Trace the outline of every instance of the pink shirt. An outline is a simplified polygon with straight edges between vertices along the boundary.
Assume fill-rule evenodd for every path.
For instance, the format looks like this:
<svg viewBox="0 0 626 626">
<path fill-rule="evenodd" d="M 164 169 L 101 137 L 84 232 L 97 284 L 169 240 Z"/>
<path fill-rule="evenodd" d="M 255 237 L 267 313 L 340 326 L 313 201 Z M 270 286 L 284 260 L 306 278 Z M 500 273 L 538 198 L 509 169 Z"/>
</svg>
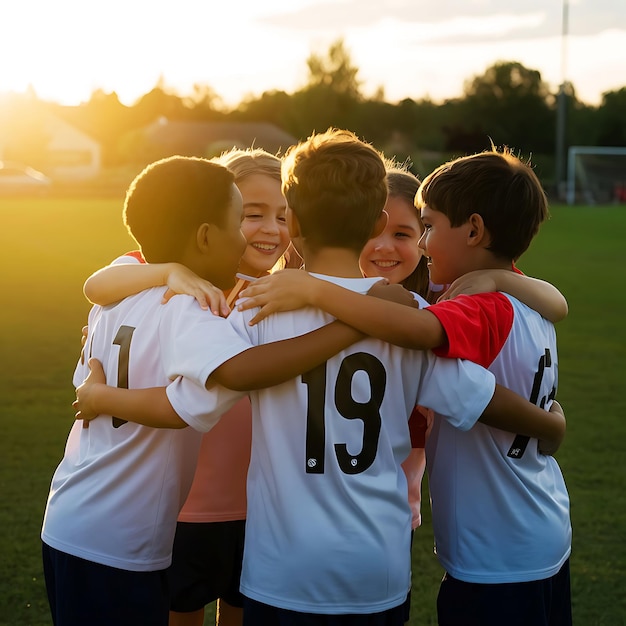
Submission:
<svg viewBox="0 0 626 626">
<path fill-rule="evenodd" d="M 247 511 L 246 494 L 247 473 L 250 460 L 252 432 L 250 399 L 245 397 L 234 405 L 211 430 L 203 435 L 195 474 L 190 492 L 177 521 L 201 523 L 245 520 Z M 226 295 L 229 306 L 235 301 L 240 291 L 248 285 L 247 281 L 239 280 L 235 287 Z"/>
<path fill-rule="evenodd" d="M 210 431 L 203 435 L 195 474 L 190 492 L 178 518 L 181 522 L 218 522 L 246 519 L 246 479 L 250 457 L 251 435 L 251 408 L 249 398 L 245 397 L 233 406 Z"/>
</svg>

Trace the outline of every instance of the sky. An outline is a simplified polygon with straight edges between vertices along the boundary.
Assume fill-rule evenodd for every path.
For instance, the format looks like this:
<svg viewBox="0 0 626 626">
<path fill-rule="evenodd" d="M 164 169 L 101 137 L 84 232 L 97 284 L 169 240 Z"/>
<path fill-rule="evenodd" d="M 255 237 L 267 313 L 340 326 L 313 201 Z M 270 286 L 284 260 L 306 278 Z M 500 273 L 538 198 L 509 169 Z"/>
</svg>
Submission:
<svg viewBox="0 0 626 626">
<path fill-rule="evenodd" d="M 335 40 L 342 38 L 358 73 L 362 91 L 368 97 L 382 87 L 386 101 L 395 102 L 405 98 L 441 100 L 462 95 L 464 82 L 482 73 L 496 61 L 518 61 L 528 68 L 537 70 L 554 93 L 565 79 L 573 83 L 578 99 L 592 105 L 600 104 L 602 92 L 626 87 L 626 0 L 401 0 L 141 0 L 14 0 L 0 21 L 0 92 L 23 92 L 32 87 L 39 98 L 72 105 L 87 101 L 94 90 L 115 91 L 124 104 L 130 105 L 160 82 L 182 96 L 192 93 L 194 84 L 209 85 L 228 107 L 267 90 L 279 89 L 291 93 L 307 83 L 306 59 L 313 53 L 324 55 Z M 568 7 L 567 37 L 563 37 L 563 7 Z"/>
</svg>

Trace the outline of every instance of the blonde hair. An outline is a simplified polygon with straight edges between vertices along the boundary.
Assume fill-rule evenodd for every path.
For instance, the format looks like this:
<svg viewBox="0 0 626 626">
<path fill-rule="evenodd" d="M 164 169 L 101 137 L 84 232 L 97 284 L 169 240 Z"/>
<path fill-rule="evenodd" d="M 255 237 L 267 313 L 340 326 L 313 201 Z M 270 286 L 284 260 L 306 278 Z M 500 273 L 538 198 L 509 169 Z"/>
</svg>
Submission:
<svg viewBox="0 0 626 626">
<path fill-rule="evenodd" d="M 235 182 L 239 182 L 249 176 L 259 174 L 265 175 L 279 182 L 281 181 L 281 159 L 277 156 L 270 153 L 260 148 L 239 149 L 235 148 L 224 153 L 212 160 L 232 171 L 235 177 Z"/>
</svg>

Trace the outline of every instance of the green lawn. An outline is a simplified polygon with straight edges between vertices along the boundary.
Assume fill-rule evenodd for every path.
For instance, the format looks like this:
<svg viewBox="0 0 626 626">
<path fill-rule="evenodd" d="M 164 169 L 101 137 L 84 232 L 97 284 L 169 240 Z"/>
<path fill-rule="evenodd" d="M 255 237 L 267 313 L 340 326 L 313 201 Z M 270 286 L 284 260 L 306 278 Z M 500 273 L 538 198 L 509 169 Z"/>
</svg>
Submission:
<svg viewBox="0 0 626 626">
<path fill-rule="evenodd" d="M 89 308 L 80 290 L 87 275 L 133 245 L 121 223 L 121 200 L 45 199 L 35 200 L 0 200 L 0 258 L 3 268 L 0 307 L 0 412 L 3 435 L 0 442 L 1 529 L 0 626 L 50 625 L 40 562 L 39 532 L 50 477 L 63 452 L 65 438 L 73 420 L 71 379 L 80 344 L 80 332 Z M 567 439 L 558 454 L 570 490 L 575 543 L 571 563 L 575 623 L 581 626 L 626 624 L 626 496 L 624 492 L 626 457 L 621 443 L 626 437 L 626 381 L 625 274 L 621 260 L 626 221 L 626 207 L 553 207 L 551 218 L 519 265 L 526 273 L 553 281 L 569 299 L 570 316 L 558 326 L 560 371 L 559 399 L 565 408 L 569 424 Z M 434 601 L 441 572 L 432 553 L 432 532 L 427 509 L 423 527 L 415 534 L 412 625 L 436 624 Z"/>
</svg>

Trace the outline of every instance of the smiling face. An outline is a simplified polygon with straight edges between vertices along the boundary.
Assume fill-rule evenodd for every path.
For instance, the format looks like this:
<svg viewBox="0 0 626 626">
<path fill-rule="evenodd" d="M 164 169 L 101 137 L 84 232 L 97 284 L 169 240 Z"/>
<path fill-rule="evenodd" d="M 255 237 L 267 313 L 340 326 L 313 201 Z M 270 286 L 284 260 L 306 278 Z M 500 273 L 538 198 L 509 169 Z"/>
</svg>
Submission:
<svg viewBox="0 0 626 626">
<path fill-rule="evenodd" d="M 248 275 L 259 276 L 269 271 L 284 253 L 290 242 L 285 218 L 286 202 L 281 190 L 280 182 L 264 174 L 252 174 L 237 183 L 243 198 L 243 216 L 241 224 L 241 229 L 247 241 L 247 245 L 239 266 L 239 271 Z"/>
<path fill-rule="evenodd" d="M 422 251 L 417 245 L 422 232 L 422 227 L 414 206 L 404 198 L 397 196 L 389 196 L 384 209 L 389 217 L 386 227 L 380 235 L 371 239 L 365 244 L 359 260 L 361 270 L 365 276 L 370 277 L 378 276 L 387 278 L 391 283 L 400 283 L 413 272 L 422 257 Z"/>
</svg>

